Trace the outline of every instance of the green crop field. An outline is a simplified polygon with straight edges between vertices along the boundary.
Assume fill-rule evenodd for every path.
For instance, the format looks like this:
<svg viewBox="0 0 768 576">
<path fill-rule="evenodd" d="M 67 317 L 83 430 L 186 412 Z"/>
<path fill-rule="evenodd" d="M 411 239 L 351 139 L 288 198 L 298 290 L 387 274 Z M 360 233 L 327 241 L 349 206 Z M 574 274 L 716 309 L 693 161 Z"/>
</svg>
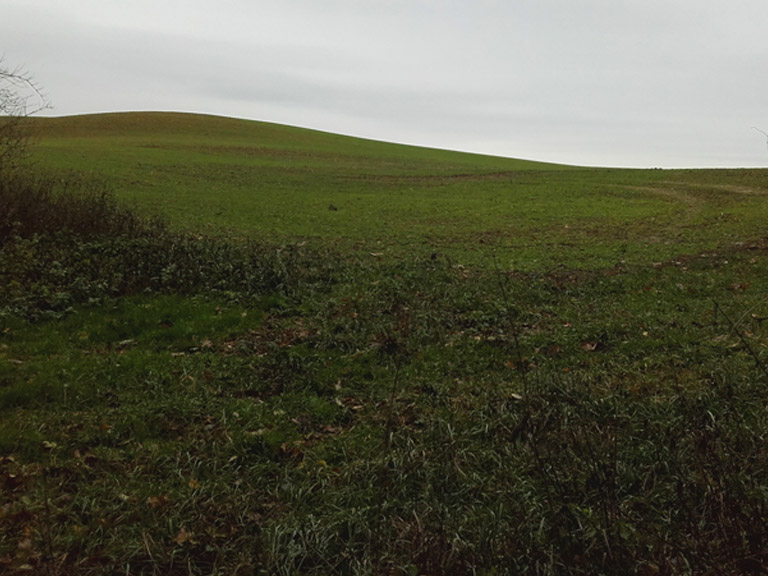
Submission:
<svg viewBox="0 0 768 576">
<path fill-rule="evenodd" d="M 679 171 L 587 169 L 387 144 L 264 123 L 182 114 L 127 114 L 35 120 L 40 167 L 77 171 L 105 182 L 122 199 L 137 207 L 168 217 L 174 227 L 199 234 L 244 236 L 277 241 L 331 242 L 340 248 L 396 255 L 441 252 L 469 262 L 483 261 L 492 247 L 506 265 L 527 269 L 565 265 L 591 268 L 663 259 L 761 235 L 768 213 L 768 172 L 731 170 Z"/>
<path fill-rule="evenodd" d="M 637 170 L 582 168 L 395 145 L 264 123 L 186 114 L 128 113 L 28 120 L 31 158 L 17 171 L 0 171 L 0 573 L 14 574 L 323 574 L 638 574 L 762 574 L 768 564 L 768 201 L 768 170 Z"/>
</svg>

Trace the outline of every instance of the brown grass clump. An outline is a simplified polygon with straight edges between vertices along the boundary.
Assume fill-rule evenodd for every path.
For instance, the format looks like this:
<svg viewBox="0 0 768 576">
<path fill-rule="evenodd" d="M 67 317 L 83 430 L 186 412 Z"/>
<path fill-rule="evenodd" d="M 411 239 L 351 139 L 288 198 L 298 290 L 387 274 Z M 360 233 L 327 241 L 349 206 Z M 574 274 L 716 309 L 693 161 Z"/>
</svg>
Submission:
<svg viewBox="0 0 768 576">
<path fill-rule="evenodd" d="M 135 212 L 118 204 L 115 198 L 97 184 L 82 182 L 78 179 L 37 178 L 27 175 L 14 174 L 0 179 L 0 246 L 15 238 L 30 238 L 37 235 L 64 234 L 73 235 L 83 239 L 108 236 L 115 237 L 157 236 L 165 232 L 165 225 L 157 219 L 143 218 Z"/>
</svg>

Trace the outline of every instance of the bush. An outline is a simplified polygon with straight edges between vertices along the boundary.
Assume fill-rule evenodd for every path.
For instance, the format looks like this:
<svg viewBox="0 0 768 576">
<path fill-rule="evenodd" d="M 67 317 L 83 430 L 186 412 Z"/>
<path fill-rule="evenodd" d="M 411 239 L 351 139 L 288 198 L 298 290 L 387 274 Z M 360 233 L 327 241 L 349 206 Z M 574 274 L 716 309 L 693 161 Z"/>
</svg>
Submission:
<svg viewBox="0 0 768 576">
<path fill-rule="evenodd" d="M 95 184 L 74 179 L 34 178 L 26 175 L 12 174 L 0 178 L 0 247 L 15 238 L 31 238 L 37 235 L 70 235 L 83 239 L 90 239 L 98 237 L 159 237 L 167 232 L 166 227 L 160 220 L 143 218 L 118 203 L 107 191 Z"/>
</svg>

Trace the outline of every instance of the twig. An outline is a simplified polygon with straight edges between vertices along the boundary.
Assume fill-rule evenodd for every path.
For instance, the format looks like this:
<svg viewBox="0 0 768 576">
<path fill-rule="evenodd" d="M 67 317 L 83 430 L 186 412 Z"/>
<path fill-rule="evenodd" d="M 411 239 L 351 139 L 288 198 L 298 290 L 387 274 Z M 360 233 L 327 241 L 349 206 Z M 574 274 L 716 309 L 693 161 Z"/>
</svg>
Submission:
<svg viewBox="0 0 768 576">
<path fill-rule="evenodd" d="M 768 297 L 765 297 L 760 301 L 755 304 L 746 310 L 742 315 L 735 323 L 736 326 L 740 325 L 746 318 L 751 312 L 768 301 Z"/>
<path fill-rule="evenodd" d="M 729 325 L 732 331 L 736 333 L 742 343 L 755 361 L 757 366 L 768 380 L 768 370 L 757 354 L 750 345 L 744 336 L 720 305 L 715 301 L 713 301 L 715 307 L 715 311 L 720 313 Z"/>
<path fill-rule="evenodd" d="M 766 143 L 768 146 L 768 133 L 767 133 L 759 128 L 753 126 L 752 128 L 757 131 L 766 136 Z"/>
</svg>

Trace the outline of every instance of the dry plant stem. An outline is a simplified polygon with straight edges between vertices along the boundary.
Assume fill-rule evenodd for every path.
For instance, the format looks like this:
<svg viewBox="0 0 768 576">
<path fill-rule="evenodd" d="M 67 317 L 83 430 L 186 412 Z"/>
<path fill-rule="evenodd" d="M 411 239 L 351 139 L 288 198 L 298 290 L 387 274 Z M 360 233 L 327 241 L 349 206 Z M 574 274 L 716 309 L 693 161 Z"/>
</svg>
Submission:
<svg viewBox="0 0 768 576">
<path fill-rule="evenodd" d="M 48 476 L 46 471 L 43 475 L 42 481 L 43 499 L 45 518 L 45 539 L 46 551 L 48 558 L 46 563 L 48 568 L 47 570 L 51 576 L 55 575 L 54 558 L 51 527 L 52 521 L 52 515 L 50 507 L 48 488 Z"/>
<path fill-rule="evenodd" d="M 529 390 L 526 373 L 523 362 L 524 362 L 521 349 L 520 340 L 519 329 L 516 321 L 512 318 L 509 306 L 509 296 L 505 284 L 502 279 L 495 251 L 493 257 L 494 270 L 496 275 L 500 291 L 506 312 L 506 319 L 512 334 L 514 344 L 517 363 L 517 370 L 521 377 L 525 393 L 528 394 Z"/>
<path fill-rule="evenodd" d="M 749 353 L 755 361 L 757 366 L 765 376 L 768 381 L 768 370 L 757 354 L 734 323 L 717 302 L 713 301 L 715 309 L 715 314 L 720 313 L 728 324 L 731 329 L 738 337 Z"/>
<path fill-rule="evenodd" d="M 768 302 L 768 297 L 765 297 L 755 304 L 746 310 L 739 318 L 735 323 L 735 326 L 739 326 L 753 311 L 767 302 Z"/>
<path fill-rule="evenodd" d="M 400 366 L 398 361 L 394 361 L 394 372 L 392 385 L 388 405 L 388 412 L 385 432 L 384 447 L 384 465 L 386 468 L 386 459 L 391 449 L 392 437 L 394 432 L 395 426 L 394 418 L 395 414 L 395 403 L 399 382 Z"/>
</svg>

